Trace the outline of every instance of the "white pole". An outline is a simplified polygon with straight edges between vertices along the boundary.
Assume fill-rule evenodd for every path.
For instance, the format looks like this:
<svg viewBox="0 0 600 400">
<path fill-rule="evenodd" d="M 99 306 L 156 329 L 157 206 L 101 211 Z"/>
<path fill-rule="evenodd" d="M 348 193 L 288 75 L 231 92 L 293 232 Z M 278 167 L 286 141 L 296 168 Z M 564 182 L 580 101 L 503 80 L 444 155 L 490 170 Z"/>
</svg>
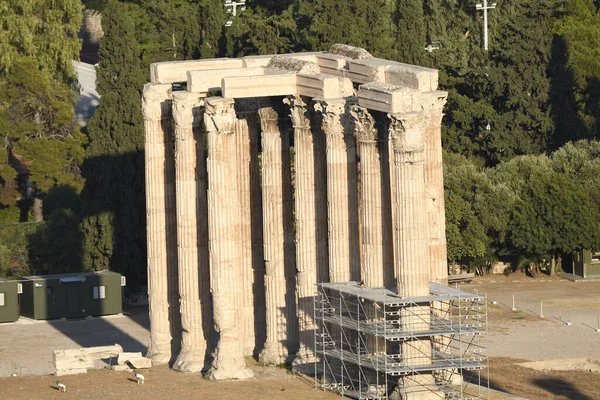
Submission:
<svg viewBox="0 0 600 400">
<path fill-rule="evenodd" d="M 596 332 L 600 332 L 600 314 L 598 314 L 597 317 L 597 327 Z"/>
<path fill-rule="evenodd" d="M 543 318 L 544 318 L 543 309 L 543 301 L 540 301 L 540 317 Z"/>
<path fill-rule="evenodd" d="M 488 49 L 488 22 L 487 9 L 488 11 L 487 4 L 487 0 L 483 0 L 483 4 L 484 22 L 484 50 L 487 51 Z"/>
<path fill-rule="evenodd" d="M 515 296 L 513 293 L 512 298 L 512 311 L 517 311 L 517 310 L 515 306 Z"/>
<path fill-rule="evenodd" d="M 568 314 L 567 321 L 566 325 L 569 326 L 573 325 L 572 324 L 571 319 L 571 310 L 568 310 Z"/>
</svg>

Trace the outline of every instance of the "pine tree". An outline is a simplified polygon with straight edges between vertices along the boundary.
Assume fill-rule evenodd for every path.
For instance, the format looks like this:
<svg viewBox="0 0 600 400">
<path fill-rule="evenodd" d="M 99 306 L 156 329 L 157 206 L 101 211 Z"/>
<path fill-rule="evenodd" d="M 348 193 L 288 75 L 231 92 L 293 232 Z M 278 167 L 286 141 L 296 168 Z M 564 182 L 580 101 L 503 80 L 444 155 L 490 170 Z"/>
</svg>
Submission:
<svg viewBox="0 0 600 400">
<path fill-rule="evenodd" d="M 79 172 L 79 164 L 83 157 L 84 137 L 72 121 L 74 95 L 69 85 L 73 79 L 72 60 L 78 57 L 80 43 L 76 35 L 80 27 L 82 6 L 80 0 L 67 0 L 59 2 L 44 0 L 34 0 L 26 2 L 12 0 L 3 2 L 0 8 L 0 133 L 4 139 L 4 145 L 0 151 L 0 208 L 14 215 L 10 210 L 20 196 L 22 209 L 21 220 L 27 220 L 27 209 L 31 206 L 26 182 L 30 180 L 34 202 L 34 219 L 41 219 L 42 199 L 54 185 L 72 185 L 78 192 L 82 184 Z"/>
<path fill-rule="evenodd" d="M 144 281 L 146 260 L 145 219 L 144 139 L 143 122 L 140 105 L 141 92 L 146 72 L 140 68 L 139 48 L 134 36 L 135 27 L 126 7 L 115 0 L 110 0 L 105 8 L 102 23 L 105 34 L 100 43 L 100 62 L 97 72 L 98 92 L 102 99 L 89 125 L 89 144 L 83 169 L 86 185 L 82 193 L 84 218 L 82 225 L 84 236 L 84 264 L 96 270 L 110 268 L 124 273 L 134 282 Z"/>
</svg>

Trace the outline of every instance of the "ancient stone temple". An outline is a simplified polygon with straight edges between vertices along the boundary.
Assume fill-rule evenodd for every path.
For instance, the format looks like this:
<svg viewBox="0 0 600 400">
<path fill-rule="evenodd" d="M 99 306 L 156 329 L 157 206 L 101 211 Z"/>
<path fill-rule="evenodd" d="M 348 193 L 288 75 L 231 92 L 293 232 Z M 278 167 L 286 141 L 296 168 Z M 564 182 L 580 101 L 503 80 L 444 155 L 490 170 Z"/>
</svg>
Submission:
<svg viewBox="0 0 600 400">
<path fill-rule="evenodd" d="M 144 87 L 143 101 L 146 135 L 146 179 L 148 266 L 151 333 L 148 354 L 155 364 L 174 362 L 173 368 L 182 371 L 204 371 L 211 380 L 251 378 L 244 356 L 254 356 L 264 363 L 278 364 L 288 362 L 300 370 L 312 369 L 318 357 L 315 353 L 314 303 L 318 283 L 360 282 L 367 287 L 395 287 L 400 296 L 424 296 L 430 293 L 430 282 L 443 283 L 447 277 L 441 139 L 441 122 L 447 93 L 438 90 L 438 71 L 376 58 L 363 49 L 334 44 L 328 52 L 302 53 L 158 63 L 151 65 L 151 82 Z"/>
</svg>

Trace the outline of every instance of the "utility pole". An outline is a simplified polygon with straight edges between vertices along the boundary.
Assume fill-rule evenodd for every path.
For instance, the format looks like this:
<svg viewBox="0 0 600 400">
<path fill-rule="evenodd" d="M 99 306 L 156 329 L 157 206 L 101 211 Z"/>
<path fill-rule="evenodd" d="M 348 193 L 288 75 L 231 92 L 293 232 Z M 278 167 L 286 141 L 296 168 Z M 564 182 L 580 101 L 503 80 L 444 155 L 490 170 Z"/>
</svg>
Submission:
<svg viewBox="0 0 600 400">
<path fill-rule="evenodd" d="M 488 49 L 488 15 L 487 13 L 488 9 L 492 9 L 496 8 L 497 3 L 493 2 L 489 7 L 487 1 L 487 0 L 483 0 L 483 4 L 480 3 L 476 4 L 476 9 L 479 10 L 483 10 L 484 22 L 484 50 L 487 51 Z"/>
</svg>

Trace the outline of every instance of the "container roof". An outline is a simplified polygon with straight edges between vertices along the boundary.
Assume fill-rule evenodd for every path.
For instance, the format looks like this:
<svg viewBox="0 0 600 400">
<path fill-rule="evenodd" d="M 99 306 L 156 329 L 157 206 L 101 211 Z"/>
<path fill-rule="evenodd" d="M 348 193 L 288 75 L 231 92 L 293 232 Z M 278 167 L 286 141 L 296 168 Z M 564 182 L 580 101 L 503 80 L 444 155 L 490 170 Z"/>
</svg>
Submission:
<svg viewBox="0 0 600 400">
<path fill-rule="evenodd" d="M 23 277 L 22 280 L 47 280 L 60 279 L 64 281 L 73 281 L 78 280 L 81 278 L 94 276 L 111 275 L 121 275 L 113 271 L 105 270 L 100 271 L 83 272 L 73 273 L 54 274 L 42 275 L 36 275 Z"/>
</svg>

